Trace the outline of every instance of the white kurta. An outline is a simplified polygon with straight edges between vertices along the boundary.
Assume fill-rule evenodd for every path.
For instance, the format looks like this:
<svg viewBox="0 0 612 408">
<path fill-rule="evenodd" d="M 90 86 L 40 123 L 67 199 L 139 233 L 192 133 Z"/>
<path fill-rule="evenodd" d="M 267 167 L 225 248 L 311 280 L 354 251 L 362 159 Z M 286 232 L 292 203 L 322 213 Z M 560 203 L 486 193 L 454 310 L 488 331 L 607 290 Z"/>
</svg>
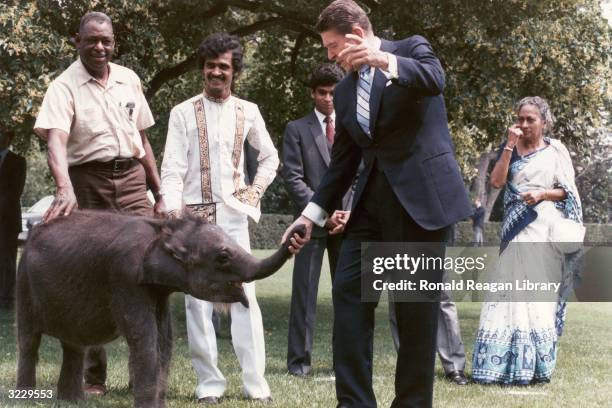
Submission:
<svg viewBox="0 0 612 408">
<path fill-rule="evenodd" d="M 174 107 L 171 112 L 164 156 L 161 169 L 162 191 L 169 211 L 181 210 L 186 205 L 201 205 L 213 210 L 213 217 L 207 217 L 218 225 L 242 247 L 250 252 L 247 215 L 257 221 L 260 215 L 259 201 L 263 192 L 274 179 L 279 162 L 278 156 L 257 106 L 252 103 L 232 97 L 222 103 L 214 102 L 199 95 Z M 242 372 L 244 392 L 249 398 L 264 398 L 270 396 L 270 389 L 264 377 L 265 367 L 265 351 L 263 327 L 261 314 L 255 295 L 255 283 L 247 283 L 243 285 L 250 308 L 245 308 L 241 303 L 233 303 L 230 308 L 232 341 Z M 212 322 L 213 303 L 185 295 L 186 315 L 189 347 L 197 377 L 196 397 L 223 396 L 226 388 L 226 380 L 217 366 L 217 349 L 215 332 Z M 257 170 L 251 185 L 245 184 L 245 141 L 257 152 Z M 198 116 L 195 111 L 202 108 L 204 115 Z"/>
<path fill-rule="evenodd" d="M 259 202 L 250 202 L 241 193 L 254 188 L 259 191 L 259 197 L 274 179 L 279 163 L 278 154 L 273 144 L 257 105 L 232 96 L 223 103 L 217 103 L 198 95 L 174 107 L 171 111 L 162 169 L 162 193 L 169 211 L 179 210 L 185 205 L 208 203 L 206 188 L 202 182 L 202 160 L 209 159 L 212 202 L 225 204 L 249 216 L 257 222 L 260 216 Z M 257 170 L 251 186 L 245 184 L 245 157 L 243 144 L 241 144 L 237 165 L 233 163 L 237 134 L 242 132 L 242 141 L 250 144 L 257 152 Z M 194 105 L 198 99 L 203 99 L 205 111 L 208 153 L 202 151 Z M 237 104 L 243 107 L 244 124 L 239 133 L 236 127 L 237 117 L 236 110 Z"/>
</svg>

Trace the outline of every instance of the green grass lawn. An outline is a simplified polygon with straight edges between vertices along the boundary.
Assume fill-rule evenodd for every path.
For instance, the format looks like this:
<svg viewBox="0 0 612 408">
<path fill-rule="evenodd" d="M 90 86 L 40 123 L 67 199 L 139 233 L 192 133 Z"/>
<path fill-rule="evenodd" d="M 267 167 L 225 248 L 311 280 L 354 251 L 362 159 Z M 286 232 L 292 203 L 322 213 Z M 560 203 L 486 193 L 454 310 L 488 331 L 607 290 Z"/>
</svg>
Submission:
<svg viewBox="0 0 612 408">
<path fill-rule="evenodd" d="M 551 384 L 526 387 L 507 387 L 471 385 L 463 387 L 453 385 L 443 380 L 443 370 L 437 361 L 434 407 L 594 407 L 610 406 L 612 399 L 612 342 L 611 337 L 612 303 L 574 303 L 569 305 L 568 318 L 564 334 L 560 340 L 559 360 Z M 292 263 L 288 262 L 276 275 L 257 283 L 257 293 L 264 320 L 267 362 L 266 376 L 271 388 L 275 407 L 334 407 L 336 402 L 332 368 L 331 341 L 332 314 L 330 282 L 327 268 L 322 272 L 314 350 L 314 374 L 304 380 L 286 375 L 286 350 Z M 196 381 L 187 350 L 183 294 L 174 294 L 172 298 L 174 313 L 174 349 L 168 394 L 168 407 L 197 407 L 194 391 Z M 374 369 L 374 385 L 380 407 L 389 407 L 394 394 L 393 387 L 395 354 L 388 326 L 386 301 L 381 299 L 381 305 L 377 310 Z M 109 361 L 109 395 L 79 404 L 85 407 L 131 407 L 133 400 L 128 388 L 127 349 L 125 342 L 121 338 L 107 346 Z M 13 406 L 6 400 L 7 390 L 14 387 L 16 376 L 16 348 L 14 319 L 11 313 L 0 312 L 0 406 Z M 219 339 L 219 367 L 227 377 L 228 387 L 220 407 L 247 407 L 260 405 L 245 401 L 242 396 L 240 370 L 229 339 Z M 44 337 L 41 345 L 37 379 L 39 389 L 55 389 L 61 362 L 61 350 L 57 339 Z M 480 310 L 480 303 L 460 303 L 458 306 L 463 338 L 468 356 L 468 372 L 471 365 L 472 348 Z M 18 406 L 48 406 L 55 402 L 38 400 Z M 264 257 L 269 251 L 255 251 L 256 256 Z M 226 334 L 229 328 L 225 325 L 223 329 Z"/>
</svg>

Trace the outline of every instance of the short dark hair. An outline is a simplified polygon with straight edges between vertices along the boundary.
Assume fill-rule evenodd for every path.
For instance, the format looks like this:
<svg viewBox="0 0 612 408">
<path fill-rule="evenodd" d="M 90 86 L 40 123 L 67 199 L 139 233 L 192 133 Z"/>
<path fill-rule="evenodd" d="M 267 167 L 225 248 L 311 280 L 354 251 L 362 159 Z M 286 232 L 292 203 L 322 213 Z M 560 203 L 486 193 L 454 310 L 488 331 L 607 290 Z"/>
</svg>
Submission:
<svg viewBox="0 0 612 408">
<path fill-rule="evenodd" d="M 234 71 L 234 76 L 236 76 L 242 71 L 243 65 L 243 51 L 238 37 L 224 32 L 220 33 L 214 33 L 205 38 L 198 48 L 198 66 L 200 70 L 203 68 L 206 60 L 216 58 L 230 50 L 232 53 L 232 67 Z"/>
<path fill-rule="evenodd" d="M 101 12 L 97 12 L 89 12 L 82 16 L 79 26 L 79 34 L 81 34 L 86 24 L 93 20 L 99 24 L 108 23 L 112 30 L 112 22 L 109 16 Z"/>
<path fill-rule="evenodd" d="M 355 25 L 360 27 L 367 32 L 372 32 L 372 25 L 366 13 L 358 4 L 351 0 L 336 0 L 326 7 L 319 16 L 315 28 L 319 34 L 331 30 L 335 30 L 342 34 L 346 34 L 350 33 Z"/>
<path fill-rule="evenodd" d="M 344 73 L 338 65 L 330 63 L 325 63 L 316 68 L 312 73 L 310 77 L 309 84 L 310 88 L 314 90 L 319 86 L 329 86 L 334 85 L 338 82 L 344 77 Z"/>
</svg>

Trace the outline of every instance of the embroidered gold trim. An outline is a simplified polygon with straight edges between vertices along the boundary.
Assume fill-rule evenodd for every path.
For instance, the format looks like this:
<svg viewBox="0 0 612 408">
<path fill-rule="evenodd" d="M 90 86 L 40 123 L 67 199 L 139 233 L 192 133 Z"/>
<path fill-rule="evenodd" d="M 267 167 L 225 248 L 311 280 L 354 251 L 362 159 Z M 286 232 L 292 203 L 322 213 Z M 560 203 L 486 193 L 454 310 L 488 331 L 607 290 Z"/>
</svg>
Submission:
<svg viewBox="0 0 612 408">
<path fill-rule="evenodd" d="M 210 169 L 210 153 L 207 133 L 204 104 L 203 101 L 201 98 L 193 102 L 195 111 L 199 142 L 200 162 L 202 200 L 204 204 L 212 203 L 212 190 Z"/>
<path fill-rule="evenodd" d="M 255 187 L 251 186 L 247 186 L 236 191 L 233 195 L 240 201 L 246 204 L 251 206 L 256 207 L 260 199 L 260 192 Z"/>
<path fill-rule="evenodd" d="M 244 129 L 245 117 L 244 108 L 241 102 L 237 98 L 235 102 L 236 126 L 234 144 L 232 155 L 232 163 L 234 167 L 234 172 L 233 179 L 235 191 L 238 191 L 240 187 L 240 176 L 239 167 L 241 154 L 243 150 L 244 134 Z"/>
<path fill-rule="evenodd" d="M 208 95 L 204 92 L 204 97 L 212 102 L 222 104 L 226 102 L 230 99 L 231 95 L 231 94 L 226 98 L 225 99 L 213 97 Z"/>
<path fill-rule="evenodd" d="M 256 175 L 252 183 L 253 186 L 260 189 L 261 189 L 262 193 L 267 180 L 266 177 L 262 176 L 259 175 L 259 176 Z"/>
<path fill-rule="evenodd" d="M 187 207 L 191 213 L 198 217 L 203 219 L 209 223 L 216 224 L 216 206 L 213 202 L 209 204 L 203 204 L 187 205 Z"/>
</svg>

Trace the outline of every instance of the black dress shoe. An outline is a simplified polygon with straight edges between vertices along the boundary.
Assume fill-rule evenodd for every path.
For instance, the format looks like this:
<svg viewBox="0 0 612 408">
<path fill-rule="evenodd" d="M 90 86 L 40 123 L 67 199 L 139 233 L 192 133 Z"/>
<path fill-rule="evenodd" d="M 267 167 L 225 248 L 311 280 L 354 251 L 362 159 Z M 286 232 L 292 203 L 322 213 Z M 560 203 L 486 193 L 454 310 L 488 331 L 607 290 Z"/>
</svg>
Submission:
<svg viewBox="0 0 612 408">
<path fill-rule="evenodd" d="M 209 397 L 205 397 L 198 399 L 198 403 L 206 405 L 214 405 L 219 404 L 219 398 L 214 396 L 207 396 Z"/>
<path fill-rule="evenodd" d="M 453 371 L 445 375 L 447 380 L 448 380 L 458 385 L 466 385 L 468 384 L 468 380 L 463 371 Z"/>
<path fill-rule="evenodd" d="M 303 372 L 304 371 L 297 369 L 299 370 L 289 370 L 288 373 L 289 375 L 301 378 L 303 378 L 307 376 L 307 373 Z"/>
</svg>

